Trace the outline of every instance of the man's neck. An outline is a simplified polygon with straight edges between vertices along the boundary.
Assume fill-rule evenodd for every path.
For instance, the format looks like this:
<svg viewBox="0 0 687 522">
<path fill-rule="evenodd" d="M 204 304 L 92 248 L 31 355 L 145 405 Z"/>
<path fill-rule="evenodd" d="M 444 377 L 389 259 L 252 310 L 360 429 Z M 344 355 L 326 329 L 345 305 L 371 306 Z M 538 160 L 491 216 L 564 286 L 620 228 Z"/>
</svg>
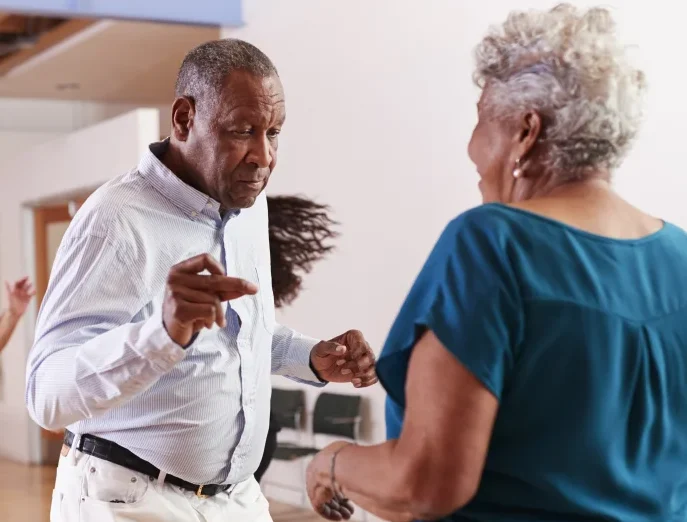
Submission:
<svg viewBox="0 0 687 522">
<path fill-rule="evenodd" d="M 209 195 L 207 190 L 199 177 L 191 173 L 187 167 L 183 157 L 178 147 L 174 141 L 170 139 L 167 146 L 158 159 L 173 173 L 186 184 L 207 195 Z"/>
</svg>

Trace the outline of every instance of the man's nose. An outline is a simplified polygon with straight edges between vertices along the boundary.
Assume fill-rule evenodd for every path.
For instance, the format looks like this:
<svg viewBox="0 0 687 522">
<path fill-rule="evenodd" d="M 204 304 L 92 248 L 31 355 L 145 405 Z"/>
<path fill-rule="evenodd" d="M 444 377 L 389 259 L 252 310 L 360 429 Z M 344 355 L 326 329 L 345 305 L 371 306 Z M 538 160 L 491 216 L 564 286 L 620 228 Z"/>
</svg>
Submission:
<svg viewBox="0 0 687 522">
<path fill-rule="evenodd" d="M 272 162 L 273 156 L 271 145 L 267 136 L 255 136 L 251 143 L 250 149 L 246 158 L 247 162 L 255 165 L 259 168 L 268 168 Z"/>
</svg>

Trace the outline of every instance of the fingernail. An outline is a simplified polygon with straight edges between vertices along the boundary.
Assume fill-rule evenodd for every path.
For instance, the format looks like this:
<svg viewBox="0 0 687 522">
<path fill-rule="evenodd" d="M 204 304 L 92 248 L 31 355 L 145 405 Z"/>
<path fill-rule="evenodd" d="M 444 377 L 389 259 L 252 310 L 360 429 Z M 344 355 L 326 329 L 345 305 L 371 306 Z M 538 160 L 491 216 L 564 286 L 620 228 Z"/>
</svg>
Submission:
<svg viewBox="0 0 687 522">
<path fill-rule="evenodd" d="M 337 347 L 337 352 L 344 353 L 346 350 L 346 346 L 341 345 Z"/>
<path fill-rule="evenodd" d="M 341 366 L 345 364 L 346 361 L 342 359 L 342 360 L 337 361 L 337 366 Z"/>
<path fill-rule="evenodd" d="M 342 375 L 347 375 L 352 373 L 353 372 L 349 369 L 344 369 L 340 371 Z"/>
<path fill-rule="evenodd" d="M 352 381 L 356 386 L 360 384 L 361 384 L 361 380 L 359 379 L 353 379 Z"/>
</svg>

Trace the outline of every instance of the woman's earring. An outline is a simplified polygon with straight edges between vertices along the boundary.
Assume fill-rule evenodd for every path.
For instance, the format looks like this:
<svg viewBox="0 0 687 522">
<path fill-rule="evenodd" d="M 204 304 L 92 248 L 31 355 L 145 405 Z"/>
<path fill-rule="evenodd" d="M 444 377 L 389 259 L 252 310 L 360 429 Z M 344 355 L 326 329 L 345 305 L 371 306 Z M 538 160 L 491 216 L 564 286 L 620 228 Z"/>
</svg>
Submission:
<svg viewBox="0 0 687 522">
<path fill-rule="evenodd" d="M 512 174 L 515 179 L 519 178 L 522 176 L 523 172 L 522 168 L 520 166 L 520 160 L 518 157 L 515 162 L 515 167 Z"/>
</svg>

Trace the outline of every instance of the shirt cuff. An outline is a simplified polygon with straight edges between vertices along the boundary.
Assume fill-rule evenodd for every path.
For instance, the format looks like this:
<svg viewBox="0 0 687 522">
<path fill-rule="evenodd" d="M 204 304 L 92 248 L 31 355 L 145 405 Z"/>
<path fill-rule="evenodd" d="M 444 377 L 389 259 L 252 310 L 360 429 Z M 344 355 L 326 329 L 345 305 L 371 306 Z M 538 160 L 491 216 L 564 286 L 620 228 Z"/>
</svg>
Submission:
<svg viewBox="0 0 687 522">
<path fill-rule="evenodd" d="M 327 384 L 325 381 L 320 380 L 312 368 L 311 363 L 311 353 L 314 346 L 320 342 L 320 340 L 308 337 L 301 334 L 295 334 L 290 347 L 291 363 L 287 375 L 294 380 L 300 382 L 318 386 L 323 386 Z"/>
<path fill-rule="evenodd" d="M 136 343 L 139 353 L 149 361 L 160 371 L 164 373 L 169 371 L 180 361 L 185 357 L 187 352 L 180 346 L 172 340 L 164 326 L 160 315 L 149 318 L 144 324 L 139 333 L 139 337 Z"/>
</svg>

